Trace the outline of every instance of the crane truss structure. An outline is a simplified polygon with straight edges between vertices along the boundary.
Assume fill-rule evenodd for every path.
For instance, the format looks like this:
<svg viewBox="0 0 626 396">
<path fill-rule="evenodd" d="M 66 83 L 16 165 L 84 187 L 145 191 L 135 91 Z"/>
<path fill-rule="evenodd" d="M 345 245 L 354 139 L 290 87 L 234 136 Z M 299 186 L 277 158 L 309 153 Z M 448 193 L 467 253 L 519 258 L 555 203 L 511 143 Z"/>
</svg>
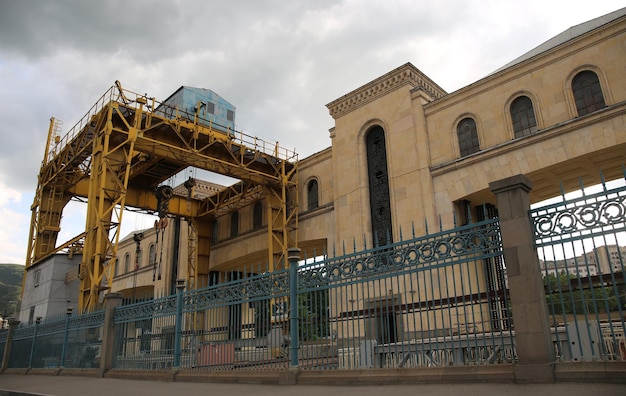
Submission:
<svg viewBox="0 0 626 396">
<path fill-rule="evenodd" d="M 111 286 L 123 213 L 127 206 L 152 212 L 159 211 L 155 190 L 163 182 L 190 166 L 238 179 L 239 183 L 203 200 L 173 195 L 168 203 L 168 214 L 187 218 L 194 232 L 189 241 L 190 267 L 187 277 L 190 287 L 201 283 L 203 277 L 208 277 L 211 234 L 210 221 L 219 215 L 240 208 L 253 197 L 263 196 L 268 224 L 268 271 L 286 265 L 288 247 L 297 246 L 297 153 L 236 131 L 224 130 L 202 121 L 197 113 L 187 113 L 173 107 L 163 112 L 164 104 L 146 96 L 125 90 L 116 82 L 66 135 L 60 138 L 61 123 L 52 117 L 33 204 L 26 262 L 26 268 L 60 251 L 76 252 L 82 249 L 82 260 L 77 275 L 80 279 L 79 309 L 85 310 L 97 307 L 100 293 Z M 71 198 L 87 198 L 86 232 L 57 247 L 63 210 Z"/>
</svg>

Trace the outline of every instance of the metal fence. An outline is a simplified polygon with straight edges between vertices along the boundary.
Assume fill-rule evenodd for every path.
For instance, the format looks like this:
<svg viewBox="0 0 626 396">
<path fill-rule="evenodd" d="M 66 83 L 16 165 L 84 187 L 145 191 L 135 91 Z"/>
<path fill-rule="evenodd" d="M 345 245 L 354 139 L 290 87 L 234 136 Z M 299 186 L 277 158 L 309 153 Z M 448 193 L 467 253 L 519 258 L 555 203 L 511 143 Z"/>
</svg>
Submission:
<svg viewBox="0 0 626 396">
<path fill-rule="evenodd" d="M 546 291 L 546 296 L 555 338 L 556 357 L 561 360 L 583 361 L 606 360 L 626 360 L 626 347 L 624 311 L 626 307 L 626 292 L 624 271 L 626 255 L 626 185 L 610 189 L 603 183 L 601 190 L 591 193 L 582 189 L 581 196 L 569 199 L 564 196 L 559 202 L 532 209 L 530 214 L 535 226 L 535 239 Z"/>
<path fill-rule="evenodd" d="M 181 283 L 175 295 L 123 304 L 114 309 L 113 328 L 103 328 L 104 312 L 76 316 L 70 315 L 14 329 L 9 367 L 98 367 L 103 333 L 113 334 L 113 368 L 124 370 L 157 370 L 171 367 L 189 370 L 284 370 L 292 366 L 305 370 L 328 370 L 496 364 L 516 362 L 515 328 L 498 219 L 487 220 L 404 240 L 393 244 L 346 253 L 331 258 L 324 255 L 308 259 L 291 255 L 289 268 L 266 274 L 262 268 L 245 268 L 209 279 L 210 287 L 186 291 Z M 624 311 L 626 296 L 624 281 L 624 257 L 626 253 L 626 187 L 616 187 L 530 210 L 545 287 L 556 357 L 562 361 L 626 360 L 626 343 L 624 337 Z M 7 343 L 7 331 L 0 332 L 0 347 Z"/>
<path fill-rule="evenodd" d="M 79 315 L 69 314 L 47 319 L 41 322 L 37 321 L 34 324 L 17 328 L 12 339 L 9 367 L 34 368 L 98 368 L 102 339 L 102 326 L 104 319 L 104 310 L 91 313 Z"/>
<path fill-rule="evenodd" d="M 124 369 L 158 369 L 172 366 L 196 370 L 279 370 L 296 365 L 303 369 L 334 369 L 411 367 L 511 362 L 515 360 L 511 319 L 505 282 L 498 220 L 487 220 L 451 230 L 338 257 L 295 261 L 290 269 L 264 274 L 252 268 L 230 273 L 226 279 L 216 279 L 216 285 L 163 298 L 122 307 L 115 314 L 117 356 L 114 367 Z"/>
</svg>

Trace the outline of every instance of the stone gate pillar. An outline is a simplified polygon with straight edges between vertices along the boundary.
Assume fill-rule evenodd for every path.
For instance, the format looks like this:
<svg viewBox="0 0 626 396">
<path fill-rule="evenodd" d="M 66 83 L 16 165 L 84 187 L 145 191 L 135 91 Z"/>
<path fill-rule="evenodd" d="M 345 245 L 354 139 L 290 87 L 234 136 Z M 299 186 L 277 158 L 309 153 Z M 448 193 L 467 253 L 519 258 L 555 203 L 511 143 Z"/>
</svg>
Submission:
<svg viewBox="0 0 626 396">
<path fill-rule="evenodd" d="M 11 354 L 11 349 L 13 340 L 13 336 L 14 332 L 17 327 L 21 322 L 10 317 L 8 320 L 9 327 L 6 340 L 5 347 L 3 355 L 2 364 L 0 368 L 0 373 L 4 372 L 8 367 Z"/>
<path fill-rule="evenodd" d="M 105 308 L 104 319 L 101 351 L 100 366 L 100 372 L 102 377 L 106 371 L 112 368 L 114 352 L 115 327 L 114 324 L 114 312 L 115 308 L 121 305 L 123 295 L 120 293 L 109 293 L 105 295 L 104 306 Z"/>
<path fill-rule="evenodd" d="M 504 260 L 506 266 L 515 334 L 515 341 L 518 358 L 514 373 L 518 382 L 554 382 L 554 349 L 549 322 L 544 286 L 538 258 L 534 245 L 533 228 L 528 213 L 530 207 L 529 192 L 531 188 L 531 181 L 522 174 L 490 183 L 489 188 L 497 196 L 497 205 L 502 237 Z"/>
</svg>

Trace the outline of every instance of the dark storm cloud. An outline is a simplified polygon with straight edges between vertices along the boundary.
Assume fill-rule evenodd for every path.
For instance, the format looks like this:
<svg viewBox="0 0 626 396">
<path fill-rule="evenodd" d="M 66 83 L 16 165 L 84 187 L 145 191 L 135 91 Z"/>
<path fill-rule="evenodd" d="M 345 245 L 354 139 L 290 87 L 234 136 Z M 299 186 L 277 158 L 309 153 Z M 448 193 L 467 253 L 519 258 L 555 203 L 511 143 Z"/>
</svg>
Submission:
<svg viewBox="0 0 626 396">
<path fill-rule="evenodd" d="M 212 89 L 237 107 L 237 128 L 299 152 L 300 159 L 331 145 L 327 130 L 334 125 L 325 104 L 409 61 L 449 92 L 470 84 L 568 27 L 622 7 L 619 0 L 603 2 L 594 6 L 594 15 L 590 15 L 583 0 L 571 0 L 568 9 L 537 0 L 528 0 L 524 7 L 502 0 L 450 0 L 434 2 L 407 0 L 312 0 L 308 1 L 260 0 L 231 1 L 199 0 L 0 0 L 0 210 L 18 214 L 28 210 L 36 185 L 51 115 L 64 122 L 63 132 L 67 132 L 117 79 L 125 87 L 163 100 L 183 84 Z M 24 197 L 18 206 L 4 203 L 18 201 L 21 193 Z"/>
<path fill-rule="evenodd" d="M 19 1 L 3 1 L 0 16 L 0 36 L 12 38 L 0 43 L 1 51 L 34 60 L 54 55 L 62 51 L 69 49 L 86 53 L 98 53 L 117 52 L 121 47 L 129 44 L 139 50 L 139 54 L 145 54 L 155 50 L 149 44 L 153 42 L 175 47 L 176 43 L 171 41 L 166 33 L 178 24 L 180 16 L 178 4 L 172 1 L 125 1 L 119 0 L 94 2 L 65 0 L 47 1 L 21 0 Z"/>
</svg>

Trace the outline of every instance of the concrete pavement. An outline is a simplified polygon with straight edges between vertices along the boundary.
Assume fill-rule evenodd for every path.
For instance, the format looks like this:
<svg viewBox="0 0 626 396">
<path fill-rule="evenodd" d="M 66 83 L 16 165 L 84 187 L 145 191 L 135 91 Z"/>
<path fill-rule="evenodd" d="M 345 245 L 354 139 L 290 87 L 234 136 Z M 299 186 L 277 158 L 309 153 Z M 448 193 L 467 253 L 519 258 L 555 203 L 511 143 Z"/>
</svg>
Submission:
<svg viewBox="0 0 626 396">
<path fill-rule="evenodd" d="M 28 394 L 59 396 L 116 396 L 120 395 L 147 396 L 177 395 L 182 396 L 218 395 L 222 396 L 239 395 L 264 396 L 317 396 L 324 395 L 367 396 L 406 396 L 425 395 L 448 396 L 456 395 L 467 396 L 553 396 L 557 395 L 578 396 L 586 396 L 595 394 L 605 396 L 626 396 L 626 384 L 582 383 L 530 384 L 495 383 L 388 385 L 348 386 L 308 385 L 268 385 L 180 382 L 65 376 L 29 375 L 1 374 L 0 379 L 0 396 L 17 396 L 21 392 Z"/>
</svg>

